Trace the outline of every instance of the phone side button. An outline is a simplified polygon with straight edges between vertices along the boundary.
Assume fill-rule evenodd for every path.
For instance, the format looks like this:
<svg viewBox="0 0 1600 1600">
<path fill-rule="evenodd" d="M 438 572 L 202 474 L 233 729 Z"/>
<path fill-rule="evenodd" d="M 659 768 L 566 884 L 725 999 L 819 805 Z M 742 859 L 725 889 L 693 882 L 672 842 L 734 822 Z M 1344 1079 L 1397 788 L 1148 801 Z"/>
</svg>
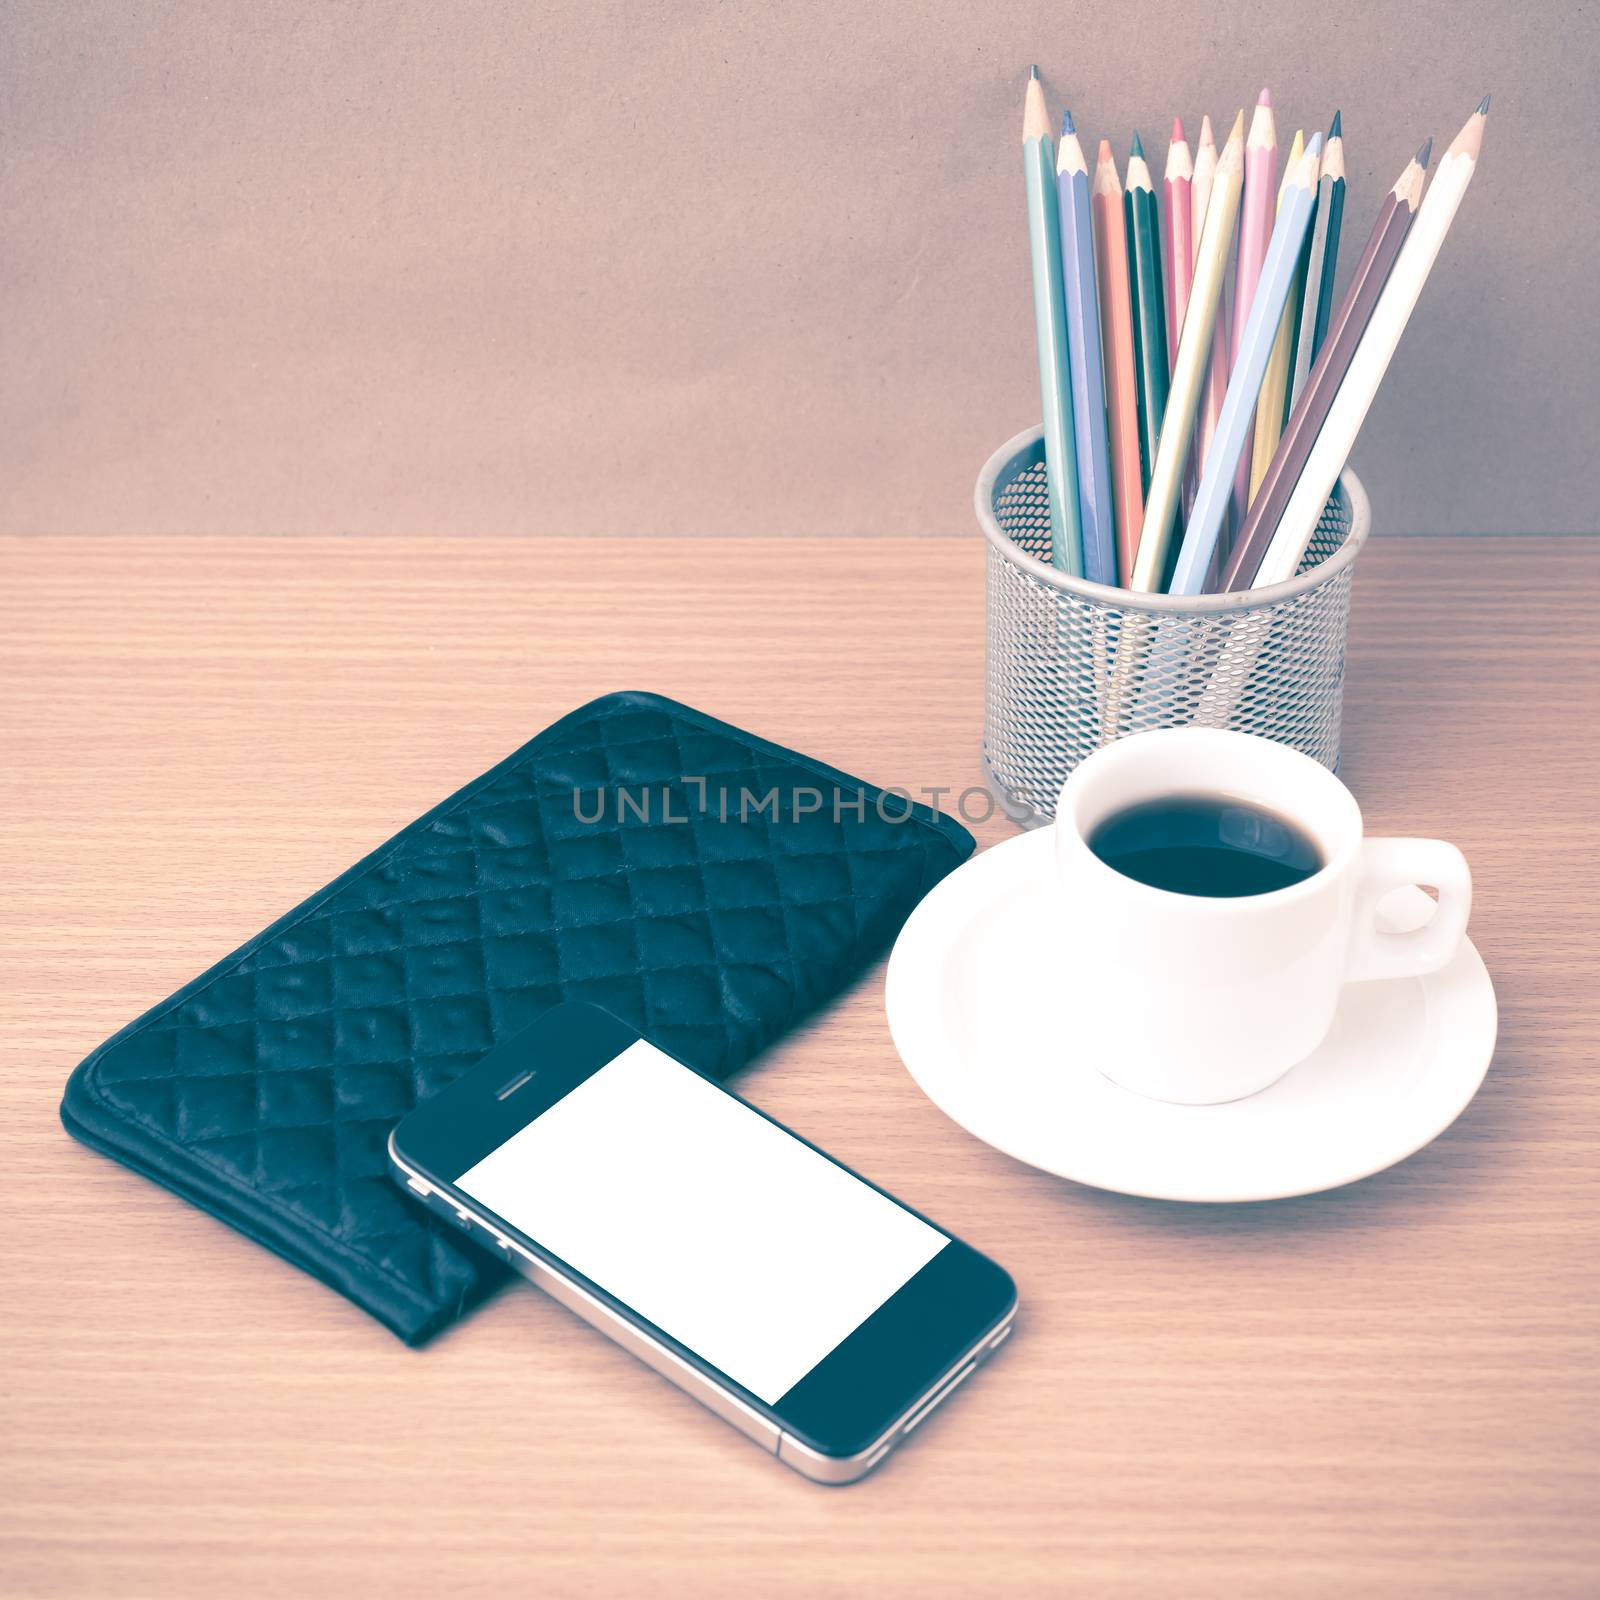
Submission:
<svg viewBox="0 0 1600 1600">
<path fill-rule="evenodd" d="M 426 1198 L 432 1194 L 432 1187 L 425 1181 L 413 1176 L 407 1176 L 405 1185 L 422 1198 Z"/>
<path fill-rule="evenodd" d="M 902 1434 L 909 1434 L 919 1425 L 924 1418 L 944 1400 L 975 1370 L 978 1364 L 976 1360 L 968 1363 L 962 1370 L 949 1380 L 904 1423 L 901 1430 Z"/>
</svg>

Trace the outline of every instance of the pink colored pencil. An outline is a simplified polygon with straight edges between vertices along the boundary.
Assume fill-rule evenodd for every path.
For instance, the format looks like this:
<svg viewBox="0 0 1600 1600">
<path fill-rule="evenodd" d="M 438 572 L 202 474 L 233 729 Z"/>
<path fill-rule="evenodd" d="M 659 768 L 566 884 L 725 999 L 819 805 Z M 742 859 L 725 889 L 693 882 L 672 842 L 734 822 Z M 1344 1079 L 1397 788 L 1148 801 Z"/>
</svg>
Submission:
<svg viewBox="0 0 1600 1600">
<path fill-rule="evenodd" d="M 1218 302 L 1212 348 L 1197 418 L 1189 477 L 1185 487 L 1184 507 L 1186 516 L 1192 505 L 1205 459 L 1216 430 L 1225 397 L 1231 364 L 1226 297 Z M 1209 115 L 1203 117 L 1195 159 L 1192 189 L 1191 232 L 1197 256 L 1219 158 Z"/>
<path fill-rule="evenodd" d="M 1175 116 L 1164 175 L 1163 206 L 1167 235 L 1164 256 L 1166 266 L 1165 301 L 1169 368 L 1176 359 L 1177 346 L 1192 284 L 1197 239 L 1193 232 L 1192 199 L 1193 162 L 1181 119 Z"/>
<path fill-rule="evenodd" d="M 1274 225 L 1278 184 L 1276 131 L 1270 92 L 1262 88 L 1247 137 L 1229 370 L 1238 359 L 1241 338 Z M 1241 524 L 1248 505 L 1250 462 L 1241 457 L 1233 497 L 1234 526 Z"/>
<path fill-rule="evenodd" d="M 1143 520 L 1143 491 L 1137 408 L 1137 381 L 1133 348 L 1131 295 L 1122 185 L 1108 139 L 1100 141 L 1091 204 L 1095 244 L 1110 444 L 1118 578 L 1125 585 L 1131 577 Z"/>
</svg>

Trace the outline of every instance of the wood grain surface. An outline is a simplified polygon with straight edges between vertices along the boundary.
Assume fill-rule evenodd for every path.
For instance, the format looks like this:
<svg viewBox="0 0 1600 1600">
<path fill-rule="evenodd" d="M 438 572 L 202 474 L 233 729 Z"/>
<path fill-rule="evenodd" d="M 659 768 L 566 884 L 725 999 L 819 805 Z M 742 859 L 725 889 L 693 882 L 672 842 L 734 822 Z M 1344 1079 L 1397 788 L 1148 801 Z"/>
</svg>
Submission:
<svg viewBox="0 0 1600 1600">
<path fill-rule="evenodd" d="M 0 948 L 0 1170 L 7 1198 L 0 1276 L 0 1590 L 8 1596 L 598 1595 L 1593 1595 L 1600 1549 L 1595 887 L 1600 541 L 1378 540 L 1358 574 L 1343 769 L 1374 830 L 1457 840 L 1477 875 L 1473 936 L 1497 982 L 1502 1038 L 1484 1090 L 1452 1130 L 1399 1168 L 1330 1195 L 1259 1207 L 1187 1208 L 1102 1195 L 1028 1170 L 976 1142 L 924 1101 L 897 1061 L 882 1018 L 882 970 L 738 1081 L 754 1101 L 1002 1260 L 1020 1281 L 1024 1316 L 1011 1346 L 872 1480 L 830 1492 L 796 1478 L 537 1293 L 514 1287 L 424 1352 L 409 1351 L 339 1297 L 156 1186 L 69 1140 L 55 1114 L 67 1072 L 95 1044 L 564 710 L 614 687 L 661 690 L 880 782 L 958 790 L 977 783 L 984 634 L 978 542 L 974 541 L 17 540 L 0 544 L 3 896 Z"/>
</svg>

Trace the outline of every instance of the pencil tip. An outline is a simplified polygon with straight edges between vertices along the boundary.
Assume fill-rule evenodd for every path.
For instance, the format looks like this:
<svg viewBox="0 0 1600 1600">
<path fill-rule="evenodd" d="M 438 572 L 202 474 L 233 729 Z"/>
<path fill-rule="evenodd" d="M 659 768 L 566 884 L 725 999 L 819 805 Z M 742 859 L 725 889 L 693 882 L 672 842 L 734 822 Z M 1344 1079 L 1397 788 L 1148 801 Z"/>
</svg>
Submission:
<svg viewBox="0 0 1600 1600">
<path fill-rule="evenodd" d="M 1229 137 L 1230 140 L 1237 137 L 1242 137 L 1244 125 L 1244 116 L 1243 111 L 1241 108 L 1236 116 L 1236 120 L 1231 129 Z"/>
<path fill-rule="evenodd" d="M 1261 106 L 1268 107 L 1272 107 L 1272 100 L 1269 88 L 1264 86 L 1260 92 L 1257 104 Z"/>
<path fill-rule="evenodd" d="M 1075 123 L 1070 108 L 1064 108 L 1062 116 L 1062 133 L 1063 137 L 1075 134 Z"/>
<path fill-rule="evenodd" d="M 1030 78 L 1036 81 L 1039 77 L 1039 72 L 1036 64 L 1033 64 L 1030 69 Z"/>
<path fill-rule="evenodd" d="M 1491 96 L 1486 93 L 1478 107 L 1479 114 L 1486 114 L 1489 112 Z"/>
<path fill-rule="evenodd" d="M 1113 161 L 1113 154 L 1109 139 L 1101 138 L 1097 153 L 1097 160 L 1102 163 Z"/>
<path fill-rule="evenodd" d="M 1136 129 L 1132 134 L 1131 149 L 1131 156 L 1141 159 L 1145 159 L 1145 151 L 1139 134 Z"/>
<path fill-rule="evenodd" d="M 1318 130 L 1305 145 L 1303 151 L 1303 156 L 1309 160 L 1314 160 L 1319 157 L 1323 146 L 1323 134 Z"/>
<path fill-rule="evenodd" d="M 1176 143 L 1186 142 L 1186 136 L 1180 116 L 1174 116 L 1171 135 L 1171 142 Z"/>
<path fill-rule="evenodd" d="M 1204 143 L 1209 141 L 1214 143 L 1214 134 L 1210 117 L 1207 113 L 1202 119 L 1200 134 L 1200 141 Z"/>
<path fill-rule="evenodd" d="M 1342 136 L 1342 111 L 1336 109 L 1331 123 L 1328 136 L 1330 140 Z"/>
<path fill-rule="evenodd" d="M 1433 139 L 1430 135 L 1425 141 L 1418 151 L 1415 159 L 1419 167 L 1426 168 L 1429 162 L 1433 145 Z"/>
</svg>

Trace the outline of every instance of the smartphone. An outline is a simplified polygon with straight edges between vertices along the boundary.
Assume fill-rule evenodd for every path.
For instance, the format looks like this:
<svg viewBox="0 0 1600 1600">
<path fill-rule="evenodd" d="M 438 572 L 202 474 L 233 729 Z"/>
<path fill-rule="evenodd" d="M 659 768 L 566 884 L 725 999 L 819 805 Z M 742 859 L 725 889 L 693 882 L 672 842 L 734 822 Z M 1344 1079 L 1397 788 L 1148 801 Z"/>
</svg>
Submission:
<svg viewBox="0 0 1600 1600">
<path fill-rule="evenodd" d="M 1000 1267 L 594 1005 L 564 1002 L 403 1119 L 388 1140 L 395 1175 L 418 1197 L 508 1259 L 537 1285 L 796 1470 L 820 1483 L 848 1483 L 868 1473 L 983 1362 L 1011 1331 L 1017 1294 Z"/>
</svg>

